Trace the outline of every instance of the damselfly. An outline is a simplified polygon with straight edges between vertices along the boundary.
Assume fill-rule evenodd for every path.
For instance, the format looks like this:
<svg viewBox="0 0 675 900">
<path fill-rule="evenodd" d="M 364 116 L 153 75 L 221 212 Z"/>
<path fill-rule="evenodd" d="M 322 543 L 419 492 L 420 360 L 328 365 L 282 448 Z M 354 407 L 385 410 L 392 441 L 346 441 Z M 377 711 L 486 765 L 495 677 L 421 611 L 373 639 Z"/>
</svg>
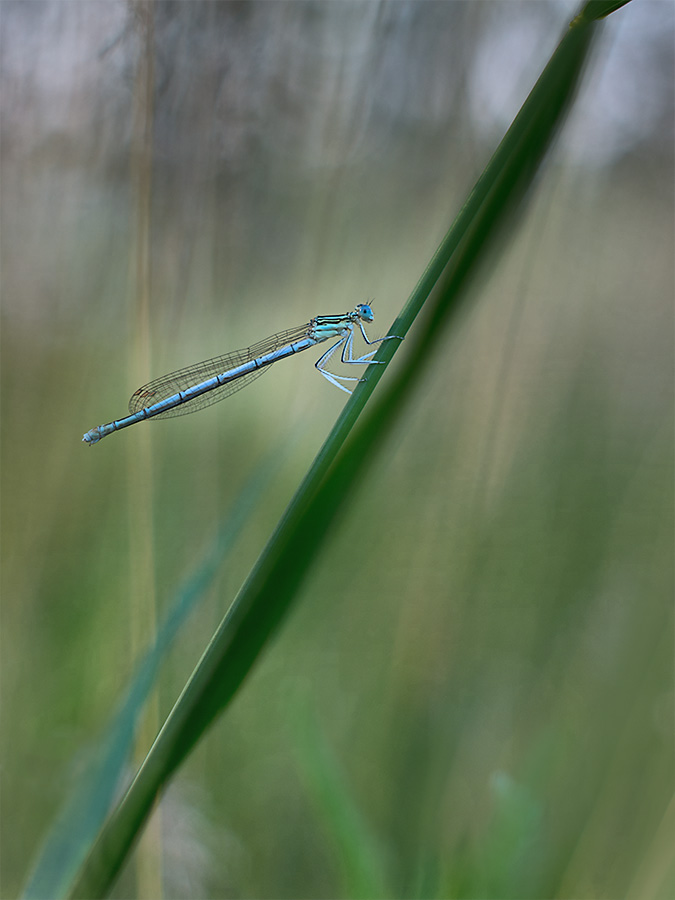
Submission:
<svg viewBox="0 0 675 900">
<path fill-rule="evenodd" d="M 358 357 L 353 356 L 354 329 L 357 325 L 367 345 L 373 345 L 396 336 L 391 335 L 372 341 L 368 339 L 363 324 L 373 322 L 374 316 L 370 304 L 358 304 L 353 311 L 340 315 L 314 317 L 307 324 L 275 334 L 251 347 L 199 363 L 158 378 L 135 391 L 129 402 L 129 415 L 121 419 L 93 428 L 84 435 L 82 440 L 91 446 L 109 434 L 144 420 L 156 417 L 168 418 L 194 412 L 225 398 L 246 385 L 265 371 L 273 363 L 333 338 L 339 338 L 315 363 L 315 367 L 329 382 L 347 393 L 352 393 L 341 381 L 352 382 L 361 380 L 356 377 L 340 375 L 327 371 L 326 366 L 335 353 L 341 348 L 340 361 L 346 364 L 366 364 L 382 361 L 372 359 L 376 349 Z"/>
</svg>

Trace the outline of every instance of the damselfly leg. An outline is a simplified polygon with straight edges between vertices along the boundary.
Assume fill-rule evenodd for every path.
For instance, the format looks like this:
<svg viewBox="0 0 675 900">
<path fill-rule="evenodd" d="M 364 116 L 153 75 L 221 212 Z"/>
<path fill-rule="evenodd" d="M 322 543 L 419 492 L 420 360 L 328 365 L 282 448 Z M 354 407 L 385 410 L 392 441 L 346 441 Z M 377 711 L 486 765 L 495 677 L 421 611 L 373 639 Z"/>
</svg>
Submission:
<svg viewBox="0 0 675 900">
<path fill-rule="evenodd" d="M 363 382 L 363 378 L 340 375 L 327 371 L 326 366 L 335 352 L 341 347 L 340 362 L 347 364 L 358 364 L 365 365 L 373 363 L 379 364 L 385 361 L 372 359 L 377 349 L 358 357 L 354 357 L 353 350 L 354 333 L 353 328 L 325 352 L 315 364 L 315 368 L 332 384 L 347 393 L 353 393 L 338 381 L 350 381 Z M 393 335 L 373 340 L 369 340 L 361 322 L 357 322 L 365 341 L 368 345 L 373 345 L 397 336 Z"/>
</svg>

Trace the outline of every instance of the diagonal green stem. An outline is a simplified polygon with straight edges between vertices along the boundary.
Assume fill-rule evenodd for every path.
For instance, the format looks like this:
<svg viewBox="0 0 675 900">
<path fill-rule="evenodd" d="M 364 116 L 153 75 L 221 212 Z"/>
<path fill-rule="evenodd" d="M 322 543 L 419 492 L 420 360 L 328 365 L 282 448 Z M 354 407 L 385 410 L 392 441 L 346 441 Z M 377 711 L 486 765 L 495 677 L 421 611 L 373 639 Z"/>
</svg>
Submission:
<svg viewBox="0 0 675 900">
<path fill-rule="evenodd" d="M 69 896 L 98 898 L 107 892 L 165 783 L 239 688 L 260 652 L 288 610 L 298 588 L 326 538 L 330 527 L 398 416 L 405 401 L 423 374 L 424 366 L 445 333 L 445 326 L 464 301 L 463 288 L 523 199 L 575 93 L 596 28 L 594 20 L 610 11 L 616 0 L 592 0 L 574 20 L 388 333 L 404 337 L 435 287 L 424 326 L 414 341 L 406 341 L 406 362 L 363 420 L 347 445 L 346 441 L 386 366 L 372 366 L 346 406 L 175 705 L 128 792 L 107 823 Z M 401 344 L 397 340 L 382 343 L 375 358 L 388 362 Z"/>
</svg>

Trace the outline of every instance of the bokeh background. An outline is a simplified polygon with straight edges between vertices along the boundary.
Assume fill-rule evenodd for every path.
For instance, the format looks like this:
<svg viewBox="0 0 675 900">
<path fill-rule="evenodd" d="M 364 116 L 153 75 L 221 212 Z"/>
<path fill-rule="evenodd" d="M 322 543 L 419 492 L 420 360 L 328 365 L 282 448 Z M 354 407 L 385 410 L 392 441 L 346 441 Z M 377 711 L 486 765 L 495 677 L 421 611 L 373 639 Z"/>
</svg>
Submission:
<svg viewBox="0 0 675 900">
<path fill-rule="evenodd" d="M 673 210 L 674 6 L 647 0 L 627 6 L 608 18 L 576 105 L 523 219 L 473 290 L 466 309 L 304 587 L 301 601 L 231 707 L 180 771 L 160 810 L 161 889 L 167 897 L 340 897 L 351 890 L 332 824 L 312 777 L 302 722 L 311 720 L 372 843 L 387 896 L 637 898 L 672 896 L 673 772 Z M 0 11 L 2 218 L 2 897 L 15 896 L 49 826 L 118 701 L 141 648 L 150 594 L 160 614 L 205 553 L 241 486 L 275 454 L 281 461 L 267 491 L 162 671 L 156 714 L 163 719 L 346 399 L 315 374 L 311 352 L 287 362 L 234 397 L 199 414 L 127 430 L 88 450 L 79 440 L 86 429 L 123 415 L 141 369 L 154 375 L 244 346 L 321 313 L 342 312 L 374 296 L 374 336 L 385 333 L 574 13 L 573 2 L 299 2 L 157 2 L 148 9 L 129 2 L 3 2 Z M 131 865 L 116 887 L 117 896 L 149 896 Z M 149 513 L 138 537 L 139 480 Z M 138 592 L 139 554 L 153 585 Z"/>
</svg>

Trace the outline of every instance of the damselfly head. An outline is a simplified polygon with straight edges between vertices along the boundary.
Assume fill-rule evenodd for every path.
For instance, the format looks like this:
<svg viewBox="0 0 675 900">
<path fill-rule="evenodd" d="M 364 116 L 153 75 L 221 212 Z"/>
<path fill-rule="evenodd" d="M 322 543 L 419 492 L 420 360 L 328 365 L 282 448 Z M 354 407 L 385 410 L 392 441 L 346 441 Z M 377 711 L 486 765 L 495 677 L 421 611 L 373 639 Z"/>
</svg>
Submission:
<svg viewBox="0 0 675 900">
<path fill-rule="evenodd" d="M 372 322 L 374 319 L 374 315 L 371 306 L 368 304 L 358 304 L 355 309 L 355 311 L 362 320 L 366 322 Z"/>
</svg>

